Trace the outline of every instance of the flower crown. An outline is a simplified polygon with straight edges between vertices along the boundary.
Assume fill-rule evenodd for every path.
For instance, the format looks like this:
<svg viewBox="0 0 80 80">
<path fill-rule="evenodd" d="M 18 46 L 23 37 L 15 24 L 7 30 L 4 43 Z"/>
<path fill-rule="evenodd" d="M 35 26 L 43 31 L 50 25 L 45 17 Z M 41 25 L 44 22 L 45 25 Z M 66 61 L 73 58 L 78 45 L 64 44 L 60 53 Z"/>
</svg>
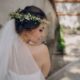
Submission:
<svg viewBox="0 0 80 80">
<path fill-rule="evenodd" d="M 21 21 L 26 20 L 30 21 L 31 20 L 41 22 L 41 18 L 38 17 L 31 14 L 32 13 L 22 14 L 20 13 L 21 9 L 19 9 L 15 12 L 10 13 L 10 17 L 13 19 L 19 19 Z"/>
<path fill-rule="evenodd" d="M 33 21 L 37 21 L 41 23 L 42 22 L 48 24 L 50 24 L 50 22 L 44 19 L 42 19 L 39 17 L 35 16 L 30 13 L 24 14 L 20 13 L 21 11 L 20 7 L 16 12 L 14 12 L 10 13 L 10 17 L 13 19 L 19 19 L 21 21 L 27 20 L 28 21 L 32 20 Z"/>
</svg>

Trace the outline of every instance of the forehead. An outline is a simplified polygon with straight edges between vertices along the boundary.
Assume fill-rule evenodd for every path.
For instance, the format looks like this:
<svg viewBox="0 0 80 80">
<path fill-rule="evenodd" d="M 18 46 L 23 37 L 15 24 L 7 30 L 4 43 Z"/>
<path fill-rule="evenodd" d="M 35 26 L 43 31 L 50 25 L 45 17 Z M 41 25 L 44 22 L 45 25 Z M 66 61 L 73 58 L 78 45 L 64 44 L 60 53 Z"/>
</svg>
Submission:
<svg viewBox="0 0 80 80">
<path fill-rule="evenodd" d="M 48 27 L 50 23 L 48 20 L 45 19 L 41 20 L 41 22 L 40 27 L 45 26 L 43 27 Z"/>
<path fill-rule="evenodd" d="M 41 23 L 38 28 L 47 28 L 48 24 L 44 23 Z"/>
</svg>

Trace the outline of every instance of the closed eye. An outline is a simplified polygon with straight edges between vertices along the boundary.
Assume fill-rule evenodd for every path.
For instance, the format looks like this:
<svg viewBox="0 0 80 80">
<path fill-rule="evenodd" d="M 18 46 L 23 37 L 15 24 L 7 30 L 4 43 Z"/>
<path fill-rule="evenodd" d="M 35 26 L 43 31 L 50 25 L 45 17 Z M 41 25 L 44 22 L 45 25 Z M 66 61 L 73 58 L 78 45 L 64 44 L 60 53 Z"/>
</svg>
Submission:
<svg viewBox="0 0 80 80">
<path fill-rule="evenodd" d="M 43 32 L 43 30 L 41 29 L 38 31 Z"/>
<path fill-rule="evenodd" d="M 41 29 L 38 30 L 41 32 L 43 32 L 44 28 L 43 26 Z"/>
</svg>

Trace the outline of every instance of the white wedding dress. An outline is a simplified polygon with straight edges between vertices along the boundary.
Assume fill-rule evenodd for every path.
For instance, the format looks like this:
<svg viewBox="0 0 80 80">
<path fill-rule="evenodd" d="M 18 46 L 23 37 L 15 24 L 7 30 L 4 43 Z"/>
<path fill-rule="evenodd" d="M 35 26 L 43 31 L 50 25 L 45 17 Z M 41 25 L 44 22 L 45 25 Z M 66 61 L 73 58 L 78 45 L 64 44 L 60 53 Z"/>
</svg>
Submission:
<svg viewBox="0 0 80 80">
<path fill-rule="evenodd" d="M 14 20 L 10 20 L 4 27 L 2 30 L 2 32 L 0 40 L 0 80 L 45 80 L 45 79 L 40 69 L 36 63 L 36 62 L 31 54 L 30 50 L 25 42 L 23 42 L 23 41 L 16 32 L 15 29 Z"/>
</svg>

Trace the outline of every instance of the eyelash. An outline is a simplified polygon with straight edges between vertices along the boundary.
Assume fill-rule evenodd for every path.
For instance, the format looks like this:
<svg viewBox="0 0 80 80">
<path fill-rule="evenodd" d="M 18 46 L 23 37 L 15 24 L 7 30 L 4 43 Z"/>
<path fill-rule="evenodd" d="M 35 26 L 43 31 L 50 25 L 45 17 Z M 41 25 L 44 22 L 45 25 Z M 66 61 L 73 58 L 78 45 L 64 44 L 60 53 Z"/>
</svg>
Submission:
<svg viewBox="0 0 80 80">
<path fill-rule="evenodd" d="M 42 32 L 44 30 L 41 29 L 38 31 Z"/>
</svg>

